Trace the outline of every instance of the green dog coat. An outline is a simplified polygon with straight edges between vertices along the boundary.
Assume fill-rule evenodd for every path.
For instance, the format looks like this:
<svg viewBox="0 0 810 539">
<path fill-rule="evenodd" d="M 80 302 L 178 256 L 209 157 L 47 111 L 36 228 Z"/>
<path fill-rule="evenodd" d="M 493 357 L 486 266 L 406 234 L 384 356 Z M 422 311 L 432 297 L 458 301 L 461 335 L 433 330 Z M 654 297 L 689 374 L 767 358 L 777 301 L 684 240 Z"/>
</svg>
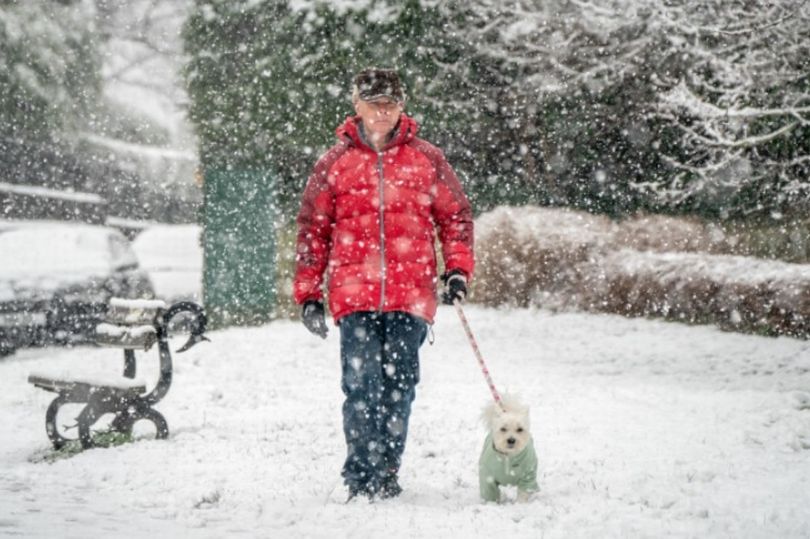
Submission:
<svg viewBox="0 0 810 539">
<path fill-rule="evenodd" d="M 494 446 L 490 433 L 486 438 L 481 456 L 479 460 L 479 481 L 481 497 L 486 501 L 500 502 L 500 485 L 516 485 L 518 489 L 527 492 L 535 492 L 539 490 L 537 482 L 537 458 L 531 438 L 526 447 L 519 453 L 511 457 L 497 451 Z"/>
</svg>

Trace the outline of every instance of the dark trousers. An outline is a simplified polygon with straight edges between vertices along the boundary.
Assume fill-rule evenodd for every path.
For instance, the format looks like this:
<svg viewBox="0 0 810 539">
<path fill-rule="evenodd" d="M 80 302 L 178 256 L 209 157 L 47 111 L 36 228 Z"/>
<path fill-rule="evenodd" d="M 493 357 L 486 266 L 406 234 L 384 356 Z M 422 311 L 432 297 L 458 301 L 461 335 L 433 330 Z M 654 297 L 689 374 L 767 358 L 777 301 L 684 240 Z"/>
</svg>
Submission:
<svg viewBox="0 0 810 539">
<path fill-rule="evenodd" d="M 387 477 L 398 472 L 407 437 L 408 423 L 416 386 L 419 380 L 419 363 L 418 350 L 427 335 L 427 325 L 424 320 L 404 312 L 358 312 L 343 317 L 340 321 L 342 376 L 342 389 L 346 397 L 343 406 L 344 431 L 347 447 L 347 456 L 342 473 L 345 483 L 351 487 L 377 492 Z"/>
</svg>

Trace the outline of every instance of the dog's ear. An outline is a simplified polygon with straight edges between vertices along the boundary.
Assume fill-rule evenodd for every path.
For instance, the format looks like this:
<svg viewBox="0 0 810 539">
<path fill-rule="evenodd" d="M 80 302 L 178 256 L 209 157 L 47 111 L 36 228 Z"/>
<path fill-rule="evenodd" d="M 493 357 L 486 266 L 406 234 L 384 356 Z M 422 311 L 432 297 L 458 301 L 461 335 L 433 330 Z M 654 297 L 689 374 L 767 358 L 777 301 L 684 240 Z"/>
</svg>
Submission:
<svg viewBox="0 0 810 539">
<path fill-rule="evenodd" d="M 516 395 L 509 393 L 505 393 L 502 398 L 503 406 L 505 410 L 520 417 L 527 426 L 530 424 L 529 407 L 522 402 Z"/>
<path fill-rule="evenodd" d="M 505 393 L 502 398 L 502 404 L 505 410 L 516 414 L 521 415 L 529 408 L 523 404 L 519 398 L 515 395 L 510 393 Z"/>
<path fill-rule="evenodd" d="M 497 405 L 493 402 L 489 402 L 482 410 L 480 418 L 481 422 L 485 426 L 487 430 L 491 430 L 499 414 L 500 414 L 500 410 Z"/>
<path fill-rule="evenodd" d="M 519 415 L 522 421 L 528 429 L 530 423 L 530 416 L 529 407 L 521 404 L 516 411 Z"/>
</svg>

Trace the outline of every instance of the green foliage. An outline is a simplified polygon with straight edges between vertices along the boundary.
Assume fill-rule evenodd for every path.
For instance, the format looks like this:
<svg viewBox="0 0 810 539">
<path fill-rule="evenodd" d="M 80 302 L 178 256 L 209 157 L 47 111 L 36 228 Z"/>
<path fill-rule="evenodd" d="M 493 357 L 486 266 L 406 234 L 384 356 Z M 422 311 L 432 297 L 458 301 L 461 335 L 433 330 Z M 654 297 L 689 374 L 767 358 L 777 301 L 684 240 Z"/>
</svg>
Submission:
<svg viewBox="0 0 810 539">
<path fill-rule="evenodd" d="M 85 451 L 79 440 L 67 440 L 60 449 L 49 448 L 36 453 L 29 458 L 29 461 L 33 463 L 52 463 L 71 458 Z M 126 433 L 110 430 L 93 432 L 92 439 L 95 448 L 106 448 L 115 447 L 133 442 L 137 439 L 130 433 Z"/>
<path fill-rule="evenodd" d="M 798 217 L 774 219 L 770 218 L 754 218 L 725 220 L 719 223 L 726 235 L 735 238 L 736 242 L 734 253 L 739 255 L 781 260 L 794 263 L 805 264 L 810 263 L 810 218 L 803 216 Z"/>
<path fill-rule="evenodd" d="M 95 432 L 93 436 L 93 443 L 95 447 L 114 447 L 133 442 L 134 438 L 131 432 L 128 433 L 112 430 Z"/>
</svg>

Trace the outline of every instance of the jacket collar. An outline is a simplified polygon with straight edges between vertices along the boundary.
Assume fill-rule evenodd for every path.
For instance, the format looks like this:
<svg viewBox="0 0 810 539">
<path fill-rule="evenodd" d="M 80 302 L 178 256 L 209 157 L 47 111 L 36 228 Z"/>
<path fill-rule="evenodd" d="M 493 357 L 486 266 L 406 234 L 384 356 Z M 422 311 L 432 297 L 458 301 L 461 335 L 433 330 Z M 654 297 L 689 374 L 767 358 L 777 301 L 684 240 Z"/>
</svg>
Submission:
<svg viewBox="0 0 810 539">
<path fill-rule="evenodd" d="M 529 453 L 533 451 L 533 440 L 530 438 L 525 448 L 518 453 L 513 455 L 509 455 L 500 451 L 495 447 L 493 438 L 489 433 L 485 442 L 496 456 L 511 462 L 519 463 L 523 461 Z"/>
<path fill-rule="evenodd" d="M 419 127 L 417 122 L 412 118 L 403 113 L 389 138 L 389 140 L 383 148 L 385 150 L 395 146 L 407 144 L 414 139 Z M 359 116 L 353 116 L 346 119 L 343 124 L 336 129 L 336 133 L 339 139 L 346 141 L 349 145 L 364 148 L 375 151 L 365 140 L 361 132 L 361 120 Z"/>
</svg>

